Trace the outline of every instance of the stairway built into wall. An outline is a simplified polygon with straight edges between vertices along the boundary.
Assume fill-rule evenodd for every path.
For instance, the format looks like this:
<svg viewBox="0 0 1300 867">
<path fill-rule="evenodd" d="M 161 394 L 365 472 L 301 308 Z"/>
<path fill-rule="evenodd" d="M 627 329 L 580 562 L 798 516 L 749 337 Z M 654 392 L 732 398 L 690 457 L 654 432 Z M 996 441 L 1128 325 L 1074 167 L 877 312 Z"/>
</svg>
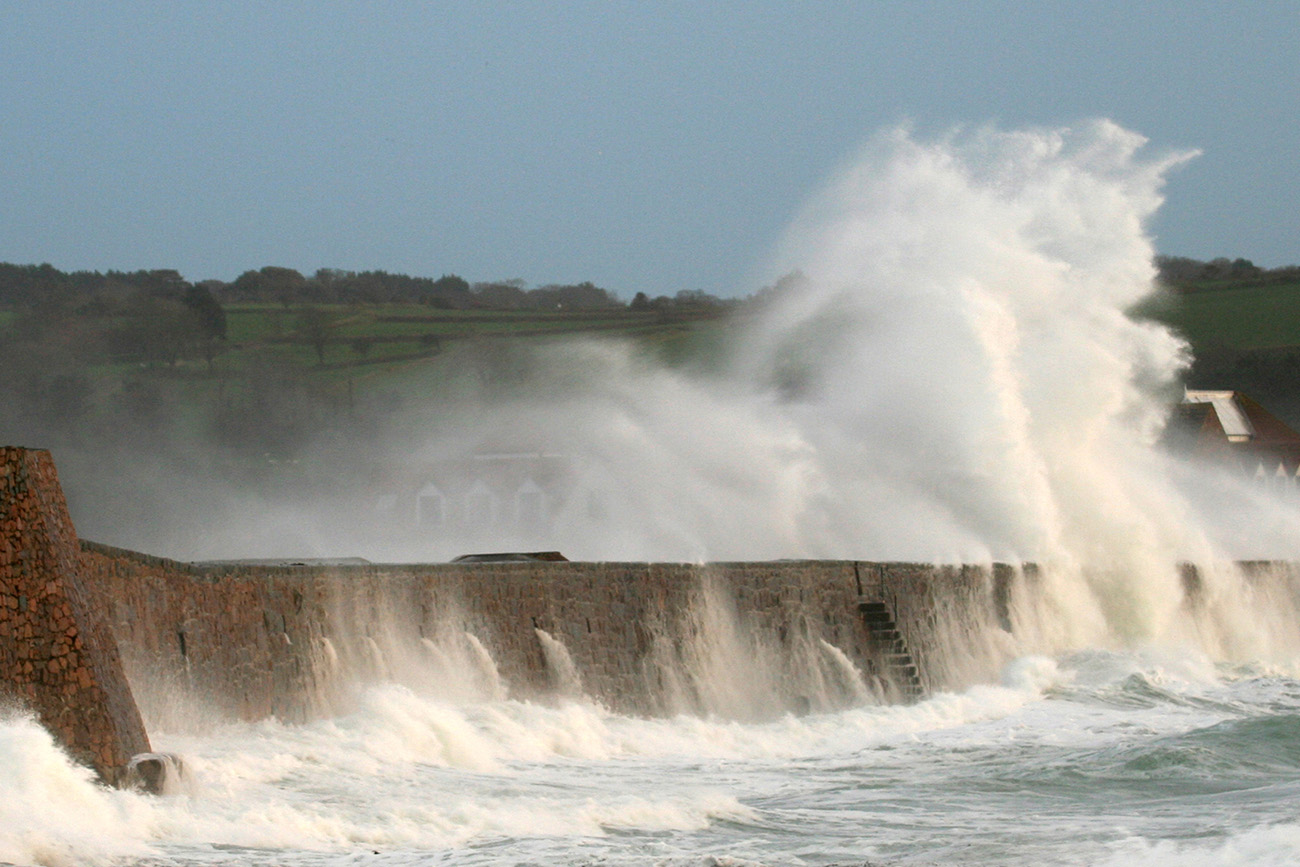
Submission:
<svg viewBox="0 0 1300 867">
<path fill-rule="evenodd" d="M 872 655 L 883 662 L 885 679 L 897 688 L 901 697 L 907 701 L 914 701 L 920 698 L 924 692 L 915 662 L 887 604 L 882 601 L 861 601 L 858 607 L 876 652 Z"/>
</svg>

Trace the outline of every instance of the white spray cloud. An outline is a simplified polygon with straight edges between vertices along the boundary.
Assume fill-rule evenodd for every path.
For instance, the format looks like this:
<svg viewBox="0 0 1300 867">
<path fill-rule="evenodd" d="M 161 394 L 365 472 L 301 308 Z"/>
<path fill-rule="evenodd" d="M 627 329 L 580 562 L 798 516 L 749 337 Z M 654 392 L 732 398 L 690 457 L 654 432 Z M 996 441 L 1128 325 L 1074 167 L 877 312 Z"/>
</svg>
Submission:
<svg viewBox="0 0 1300 867">
<path fill-rule="evenodd" d="M 878 138 L 794 221 L 775 270 L 799 268 L 807 279 L 778 299 L 749 331 L 727 376 L 705 381 L 639 365 L 615 345 L 568 347 L 556 364 L 598 370 L 580 389 L 542 409 L 507 405 L 499 411 L 588 458 L 616 484 L 621 505 L 594 541 L 583 544 L 581 519 L 563 542 L 586 556 L 682 558 L 813 556 L 944 559 L 1047 558 L 1100 567 L 1129 556 L 1115 547 L 1120 536 L 1167 562 L 1185 539 L 1169 512 L 1175 499 L 1150 449 L 1167 413 L 1168 390 L 1187 361 L 1186 345 L 1163 328 L 1132 321 L 1123 312 L 1152 290 L 1152 246 L 1142 227 L 1157 205 L 1163 174 L 1187 155 L 1142 161 L 1141 137 L 1103 121 L 1074 130 L 1019 132 L 985 130 L 926 144 L 899 130 Z"/>
<path fill-rule="evenodd" d="M 957 132 L 936 141 L 920 141 L 905 129 L 880 135 L 805 207 L 775 256 L 774 273 L 798 269 L 804 279 L 776 297 L 747 332 L 726 375 L 703 380 L 642 366 L 614 345 L 570 347 L 562 364 L 600 372 L 565 399 L 527 411 L 527 427 L 589 458 L 619 493 L 619 506 L 595 524 L 585 514 L 557 527 L 556 541 L 573 554 L 588 558 L 737 559 L 840 557 L 961 561 L 1035 560 L 1064 575 L 1061 606 L 1095 611 L 1079 618 L 1131 637 L 1164 635 L 1181 597 L 1177 560 L 1236 556 L 1203 490 L 1210 473 L 1187 474 L 1156 446 L 1189 358 L 1187 344 L 1161 325 L 1131 319 L 1126 312 L 1153 290 L 1153 244 L 1144 227 L 1160 203 L 1164 176 L 1192 154 L 1147 155 L 1144 138 L 1105 120 L 1065 129 Z M 1267 505 L 1274 527 L 1296 527 L 1295 511 Z"/>
<path fill-rule="evenodd" d="M 1082 619 L 1137 637 L 1162 634 L 1181 594 L 1174 563 L 1183 558 L 1295 556 L 1300 530 L 1295 508 L 1280 508 L 1224 478 L 1174 462 L 1155 447 L 1189 358 L 1186 343 L 1160 325 L 1131 319 L 1126 311 L 1152 291 L 1154 247 L 1145 226 L 1160 204 L 1165 175 L 1192 154 L 1151 155 L 1143 137 L 1104 120 L 1061 129 L 959 130 L 930 141 L 901 128 L 878 135 L 807 204 L 772 257 L 771 273 L 802 272 L 740 331 L 730 362 L 706 375 L 666 367 L 619 341 L 557 342 L 512 358 L 490 348 L 465 351 L 440 367 L 462 379 L 435 383 L 443 396 L 422 426 L 394 428 L 387 451 L 413 475 L 439 460 L 472 454 L 486 443 L 572 459 L 572 491 L 552 499 L 544 534 L 521 535 L 500 522 L 420 533 L 404 505 L 377 524 L 360 516 L 257 504 L 234 530 L 203 529 L 204 556 L 317 556 L 354 554 L 388 560 L 436 560 L 473 550 L 554 548 L 579 559 L 719 560 L 818 557 L 944 561 L 1032 560 L 1052 566 L 1066 595 L 1058 605 L 1092 612 Z M 299 547 L 281 551 L 287 527 Z"/>
</svg>

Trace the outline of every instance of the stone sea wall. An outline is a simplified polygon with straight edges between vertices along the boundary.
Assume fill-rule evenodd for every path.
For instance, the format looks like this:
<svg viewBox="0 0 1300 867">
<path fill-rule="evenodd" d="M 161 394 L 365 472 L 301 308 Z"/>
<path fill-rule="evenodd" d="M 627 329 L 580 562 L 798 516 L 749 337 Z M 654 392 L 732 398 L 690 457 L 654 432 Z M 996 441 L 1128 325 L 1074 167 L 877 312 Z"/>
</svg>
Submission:
<svg viewBox="0 0 1300 867">
<path fill-rule="evenodd" d="M 117 782 L 131 756 L 149 750 L 149 741 L 120 662 L 117 644 L 105 621 L 100 597 L 80 579 L 81 552 L 49 452 L 4 446 L 0 451 L 0 705 L 17 705 L 35 713 L 75 757 L 95 769 L 105 781 Z"/>
<path fill-rule="evenodd" d="M 789 561 L 711 564 L 518 562 L 386 565 L 183 563 L 76 539 L 48 452 L 0 448 L 0 703 L 26 705 L 77 757 L 114 782 L 131 757 L 150 748 L 143 723 L 173 727 L 223 719 L 299 721 L 348 711 L 368 682 L 393 681 L 449 697 L 539 699 L 581 693 L 618 711 L 642 714 L 706 713 L 742 719 L 838 708 L 866 701 L 908 701 L 930 692 L 992 679 L 1019 647 L 1010 630 L 1027 616 L 1039 578 L 1035 567 L 984 567 L 854 561 Z M 1188 566 L 1182 572 L 1185 603 L 1211 613 L 1222 604 L 1224 586 L 1259 596 L 1252 609 L 1292 619 L 1300 596 L 1300 574 L 1288 564 L 1243 564 L 1249 584 L 1219 584 Z M 1272 630 L 1293 634 L 1293 621 Z"/>
<path fill-rule="evenodd" d="M 0 455 L 0 694 L 32 711 L 72 752 L 110 782 L 118 780 L 131 757 L 150 749 L 140 710 L 151 724 L 188 725 L 196 714 L 206 719 L 306 719 L 345 711 L 365 682 L 392 680 L 451 694 L 529 699 L 578 692 L 619 711 L 650 714 L 712 713 L 740 718 L 827 709 L 871 699 L 902 700 L 995 671 L 995 661 L 971 654 L 958 630 L 935 629 L 938 618 L 979 629 L 997 628 L 998 575 L 987 570 L 835 561 L 693 564 L 518 562 L 409 565 L 184 563 L 77 540 L 48 452 L 6 447 Z"/>
<path fill-rule="evenodd" d="M 785 702 L 792 711 L 835 700 L 816 685 L 830 645 L 853 664 L 860 679 L 886 698 L 905 696 L 909 678 L 904 658 L 874 638 L 859 608 L 866 600 L 888 597 L 906 616 L 897 626 L 902 644 L 933 661 L 914 675 L 922 689 L 946 685 L 944 661 L 967 654 L 926 639 L 931 608 L 948 600 L 970 605 L 972 592 L 988 596 L 977 603 L 993 615 L 989 581 L 981 573 L 902 564 L 861 564 L 848 561 L 688 564 L 530 562 L 409 565 L 292 565 L 186 564 L 84 542 L 81 574 L 106 614 L 130 677 L 150 717 L 165 716 L 169 702 L 229 717 L 299 720 L 340 710 L 357 680 L 410 678 L 437 664 L 469 668 L 488 663 L 511 696 L 525 698 L 576 688 L 616 710 L 639 713 L 747 710 L 718 706 L 719 679 L 763 680 L 767 702 Z M 559 683 L 555 644 L 562 646 L 579 683 Z M 709 668 L 732 667 L 730 675 Z"/>
</svg>

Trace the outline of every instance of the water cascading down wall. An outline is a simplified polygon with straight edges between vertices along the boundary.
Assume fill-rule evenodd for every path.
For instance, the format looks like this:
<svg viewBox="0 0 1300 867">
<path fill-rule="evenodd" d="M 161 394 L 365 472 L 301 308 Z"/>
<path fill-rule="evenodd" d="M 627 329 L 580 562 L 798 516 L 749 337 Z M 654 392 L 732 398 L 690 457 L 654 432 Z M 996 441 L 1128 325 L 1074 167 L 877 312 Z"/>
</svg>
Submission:
<svg viewBox="0 0 1300 867">
<path fill-rule="evenodd" d="M 695 713 L 746 719 L 831 710 L 863 703 L 913 700 L 926 692 L 988 680 L 1022 647 L 1014 637 L 1038 580 L 1037 569 L 832 561 L 691 564 L 530 562 L 352 566 L 183 563 L 77 540 L 48 452 L 6 447 L 0 479 L 0 689 L 35 712 L 73 754 L 114 782 L 131 756 L 149 749 L 143 721 L 172 728 L 202 720 L 278 718 L 289 722 L 346 712 L 363 684 L 389 680 L 453 700 L 590 698 L 616 711 L 649 715 Z M 1187 572 L 1186 588 L 1197 589 L 1195 571 Z"/>
</svg>

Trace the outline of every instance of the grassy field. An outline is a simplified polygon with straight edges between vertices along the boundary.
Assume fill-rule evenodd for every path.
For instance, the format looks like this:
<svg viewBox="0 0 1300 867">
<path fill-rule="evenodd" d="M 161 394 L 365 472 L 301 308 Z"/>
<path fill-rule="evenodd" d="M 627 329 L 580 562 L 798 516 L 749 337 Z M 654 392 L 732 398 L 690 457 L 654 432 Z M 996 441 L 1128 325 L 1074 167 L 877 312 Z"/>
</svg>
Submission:
<svg viewBox="0 0 1300 867">
<path fill-rule="evenodd" d="M 19 313 L 0 309 L 0 354 L 15 384 L 8 402 L 10 436 L 49 439 L 49 429 L 89 441 L 107 432 L 199 443 L 212 436 L 247 455 L 287 455 L 320 430 L 346 430 L 407 408 L 437 405 L 440 398 L 503 396 L 536 387 L 537 376 L 565 374 L 538 370 L 535 350 L 576 338 L 626 341 L 638 352 L 672 366 L 711 365 L 721 356 L 734 319 L 715 308 L 635 312 L 622 308 L 566 312 L 441 310 L 419 305 L 341 305 L 315 309 L 246 304 L 226 306 L 226 340 L 190 340 L 170 358 L 151 343 L 151 356 L 122 351 L 123 338 L 141 325 L 127 315 L 80 315 L 43 324 L 44 331 L 27 330 L 31 342 L 13 339 Z"/>
<path fill-rule="evenodd" d="M 322 306 L 326 325 L 314 339 L 301 310 L 270 304 L 227 305 L 227 338 L 213 364 L 212 377 L 225 377 L 236 390 L 240 388 L 239 380 L 269 365 L 286 365 L 325 387 L 369 390 L 427 376 L 438 377 L 450 357 L 461 355 L 470 345 L 507 338 L 516 349 L 541 341 L 578 337 L 629 339 L 669 364 L 710 363 L 717 353 L 729 320 L 714 309 L 682 310 L 667 313 L 631 311 L 621 308 L 560 312 L 536 311 L 438 310 L 418 305 Z M 200 376 L 207 375 L 206 363 L 193 359 L 182 365 Z"/>
<path fill-rule="evenodd" d="M 355 349 L 357 341 L 369 341 L 368 349 L 356 353 L 361 356 L 378 347 L 405 344 L 401 352 L 409 352 L 412 346 L 473 337 L 525 337 L 585 333 L 641 333 L 692 325 L 717 317 L 713 311 L 693 311 L 666 316 L 653 312 L 633 312 L 622 308 L 594 311 L 557 312 L 513 311 L 430 311 L 427 307 L 389 305 L 361 308 L 349 306 L 323 307 L 328 346 Z M 234 305 L 227 307 L 227 342 L 233 347 L 279 343 L 310 343 L 301 312 L 272 305 Z M 402 354 L 395 349 L 388 354 Z"/>
<path fill-rule="evenodd" d="M 1247 286 L 1224 283 L 1181 293 L 1167 291 L 1137 307 L 1134 314 L 1166 323 L 1185 336 L 1195 346 L 1219 346 L 1247 350 L 1300 346 L 1300 283 Z"/>
</svg>

